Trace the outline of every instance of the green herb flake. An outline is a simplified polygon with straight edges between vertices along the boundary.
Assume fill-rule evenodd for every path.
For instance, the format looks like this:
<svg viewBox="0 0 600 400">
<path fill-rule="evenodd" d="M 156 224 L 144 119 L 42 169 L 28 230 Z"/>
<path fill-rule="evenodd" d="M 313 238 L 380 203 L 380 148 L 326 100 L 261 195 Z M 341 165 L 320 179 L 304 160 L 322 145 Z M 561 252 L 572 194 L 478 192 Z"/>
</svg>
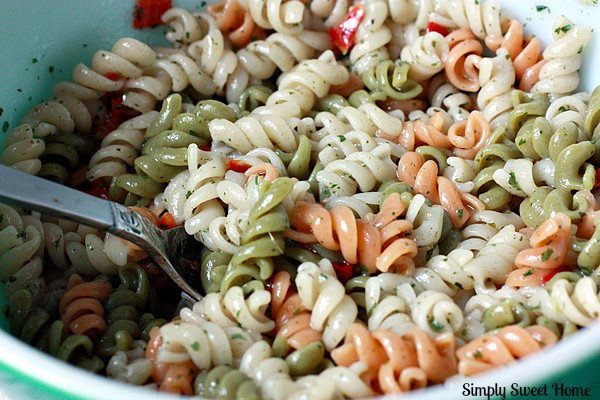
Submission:
<svg viewBox="0 0 600 400">
<path fill-rule="evenodd" d="M 522 145 L 526 143 L 526 139 L 525 138 L 521 138 L 518 143 L 520 145 Z"/>
<path fill-rule="evenodd" d="M 509 177 L 508 184 L 516 189 L 520 189 L 519 185 L 516 179 L 515 173 L 512 170 L 509 174 Z"/>
<path fill-rule="evenodd" d="M 459 282 L 455 282 L 454 284 L 457 288 L 462 289 L 463 289 L 463 285 Z"/>
<path fill-rule="evenodd" d="M 461 208 L 462 209 L 458 209 L 457 214 L 459 219 L 462 219 L 463 217 L 463 212 L 465 211 Z"/>
<path fill-rule="evenodd" d="M 319 280 L 324 281 L 328 279 L 327 275 L 323 274 L 325 273 L 320 273 Z"/>
<path fill-rule="evenodd" d="M 550 8 L 548 6 L 544 5 L 536 5 L 536 10 L 537 12 L 548 11 L 549 14 L 550 12 Z"/>
<path fill-rule="evenodd" d="M 565 33 L 569 31 L 573 28 L 573 24 L 569 24 L 562 26 L 555 29 L 554 32 L 557 34 L 561 32 Z"/>
<path fill-rule="evenodd" d="M 186 199 L 187 199 L 194 193 L 191 191 L 187 191 L 186 194 Z"/>
<path fill-rule="evenodd" d="M 339 138 L 340 142 L 344 142 L 346 139 L 347 138 L 343 135 L 338 135 L 338 140 Z"/>
<path fill-rule="evenodd" d="M 300 308 L 296 308 L 296 310 L 295 308 L 292 314 L 292 316 L 294 316 L 298 315 L 298 314 L 301 310 Z"/>
<path fill-rule="evenodd" d="M 482 358 L 483 356 L 481 352 L 481 351 L 478 350 L 473 354 L 475 358 Z"/>
<path fill-rule="evenodd" d="M 199 341 L 198 343 L 197 341 L 192 343 L 191 348 L 195 351 L 199 351 L 201 347 Z"/>
<path fill-rule="evenodd" d="M 444 328 L 444 326 L 440 323 L 435 320 L 436 319 L 431 319 L 429 323 L 429 324 L 431 328 L 434 332 L 441 332 Z"/>
<path fill-rule="evenodd" d="M 508 54 L 506 54 L 505 57 L 505 59 L 508 59 L 506 60 L 510 59 L 510 55 Z"/>
<path fill-rule="evenodd" d="M 32 64 L 36 64 L 38 61 L 38 59 L 37 58 L 33 58 L 32 60 Z"/>
<path fill-rule="evenodd" d="M 552 254 L 553 253 L 553 249 L 552 248 L 548 248 L 543 254 L 542 252 L 542 260 L 543 262 L 548 260 Z"/>
<path fill-rule="evenodd" d="M 241 334 L 237 333 L 231 336 L 231 339 L 236 340 L 243 340 L 247 339 Z"/>
<path fill-rule="evenodd" d="M 49 73 L 53 73 L 55 69 L 54 66 L 50 66 L 48 69 Z"/>
<path fill-rule="evenodd" d="M 532 268 L 530 269 L 521 275 L 523 275 L 525 277 L 533 274 L 534 273 L 534 269 Z"/>
</svg>

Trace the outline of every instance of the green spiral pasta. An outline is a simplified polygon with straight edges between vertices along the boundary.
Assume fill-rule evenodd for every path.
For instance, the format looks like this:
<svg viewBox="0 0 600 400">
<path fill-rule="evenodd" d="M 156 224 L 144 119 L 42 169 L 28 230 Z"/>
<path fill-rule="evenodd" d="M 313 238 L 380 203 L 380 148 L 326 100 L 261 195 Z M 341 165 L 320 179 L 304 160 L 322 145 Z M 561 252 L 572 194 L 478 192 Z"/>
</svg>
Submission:
<svg viewBox="0 0 600 400">
<path fill-rule="evenodd" d="M 40 307 L 34 305 L 31 293 L 23 289 L 14 293 L 8 300 L 8 317 L 10 324 L 10 331 L 17 337 L 26 342 L 31 344 L 36 342 L 43 331 L 45 324 L 50 320 L 50 314 Z"/>
<path fill-rule="evenodd" d="M 526 327 L 532 325 L 532 317 L 531 313 L 524 304 L 511 299 L 512 300 L 507 300 L 491 306 L 484 311 L 483 317 L 482 321 L 486 331 L 494 330 L 509 325 L 517 325 L 522 327 Z"/>
<path fill-rule="evenodd" d="M 510 113 L 508 124 L 508 131 L 513 138 L 518 134 L 519 130 L 536 117 L 544 116 L 550 104 L 549 98 L 547 93 L 539 92 L 528 93 L 520 90 L 513 90 L 511 94 L 513 109 Z"/>
<path fill-rule="evenodd" d="M 244 112 L 248 113 L 254 110 L 255 108 L 266 105 L 267 100 L 269 96 L 273 93 L 272 89 L 266 86 L 262 85 L 247 87 L 241 95 L 240 94 L 239 103 L 240 109 Z"/>
<path fill-rule="evenodd" d="M 310 139 L 306 136 L 303 135 L 298 137 L 298 147 L 294 152 L 288 153 L 278 149 L 276 151 L 277 154 L 283 162 L 285 164 L 288 176 L 297 178 L 301 180 L 307 179 L 311 173 L 311 159 L 312 151 Z"/>
<path fill-rule="evenodd" d="M 554 213 L 562 212 L 568 216 L 573 222 L 577 222 L 589 209 L 589 203 L 587 198 L 581 191 L 574 194 L 560 189 L 555 189 L 545 186 L 536 189 L 530 197 L 525 199 L 520 205 L 520 215 L 527 226 L 534 228 L 540 225 Z"/>
<path fill-rule="evenodd" d="M 81 134 L 70 132 L 72 133 L 59 133 L 54 135 L 50 135 L 44 138 L 46 145 L 44 153 L 40 157 L 42 165 L 38 175 L 62 184 L 66 183 L 69 176 L 69 171 L 74 171 L 80 164 L 80 160 L 88 157 L 93 151 L 93 144 L 90 137 Z"/>
<path fill-rule="evenodd" d="M 386 60 L 379 63 L 362 74 L 362 80 L 366 87 L 374 94 L 381 95 L 391 99 L 404 100 L 411 99 L 419 95 L 423 91 L 422 86 L 415 81 L 408 78 L 408 73 L 410 68 L 409 64 L 403 62 L 395 64 L 390 60 Z"/>
<path fill-rule="evenodd" d="M 187 147 L 193 143 L 199 146 L 209 143 L 208 123 L 214 118 L 224 118 L 230 120 L 235 120 L 235 113 L 225 104 L 212 100 L 201 101 L 190 113 L 182 113 L 182 97 L 178 94 L 173 94 L 164 100 L 161 111 L 153 122 L 146 130 L 146 141 L 143 148 L 142 155 L 134 161 L 135 173 L 122 175 L 113 180 L 109 194 L 111 199 L 122 202 L 127 205 L 146 205 L 157 195 L 162 192 L 167 183 L 176 175 L 187 167 Z"/>
<path fill-rule="evenodd" d="M 281 232 L 290 227 L 287 213 L 281 201 L 292 191 L 293 181 L 289 178 L 282 177 L 264 185 L 261 189 L 262 194 L 250 212 L 248 219 L 248 225 L 242 236 L 242 245 L 237 253 L 233 256 L 228 265 L 220 285 L 220 290 L 224 293 L 232 286 L 240 286 L 251 280 L 258 280 L 263 281 L 271 276 L 274 270 L 274 257 L 284 254 L 285 244 Z"/>
<path fill-rule="evenodd" d="M 85 369 L 92 372 L 99 372 L 104 370 L 105 363 L 97 356 L 93 354 L 94 345 L 92 341 L 88 336 L 71 334 L 66 336 L 62 321 L 54 321 L 44 334 L 42 347 L 51 355 L 64 361 Z"/>
<path fill-rule="evenodd" d="M 218 366 L 209 370 L 205 370 L 199 373 L 194 380 L 194 390 L 195 394 L 204 398 L 235 400 L 260 400 L 261 398 L 259 389 L 248 376 L 239 370 L 231 367 L 223 365 L 224 366 Z"/>
</svg>

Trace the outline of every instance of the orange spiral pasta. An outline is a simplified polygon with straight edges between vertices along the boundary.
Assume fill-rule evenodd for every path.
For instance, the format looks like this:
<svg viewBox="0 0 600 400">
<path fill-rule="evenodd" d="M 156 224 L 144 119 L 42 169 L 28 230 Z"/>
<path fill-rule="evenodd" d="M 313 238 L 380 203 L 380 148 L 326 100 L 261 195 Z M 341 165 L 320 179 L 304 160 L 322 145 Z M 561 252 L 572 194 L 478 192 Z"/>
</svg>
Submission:
<svg viewBox="0 0 600 400">
<path fill-rule="evenodd" d="M 456 374 L 457 366 L 455 355 L 455 340 L 452 333 L 446 333 L 433 338 L 429 337 L 424 331 L 416 328 L 401 336 L 389 330 L 378 329 L 370 333 L 364 325 L 355 322 L 348 330 L 343 345 L 331 351 L 331 357 L 337 365 L 348 367 L 357 362 L 361 362 L 365 368 L 360 377 L 377 391 L 387 394 L 404 392 L 427 386 L 428 382 L 435 383 L 444 382 L 447 378 Z"/>
<path fill-rule="evenodd" d="M 533 233 L 530 240 L 531 248 L 520 251 L 515 259 L 515 265 L 517 268 L 508 275 L 506 282 L 508 286 L 520 287 L 525 286 L 540 286 L 543 282 L 543 277 L 547 274 L 549 269 L 553 269 L 563 266 L 566 262 L 570 247 L 571 225 L 570 217 L 562 213 L 557 213 L 554 217 L 546 220 Z"/>
<path fill-rule="evenodd" d="M 251 167 L 244 173 L 247 178 L 254 175 L 258 175 L 264 177 L 267 181 L 271 182 L 278 178 L 279 178 L 279 174 L 276 169 L 272 164 L 268 163 L 262 163 Z"/>
<path fill-rule="evenodd" d="M 228 38 L 231 44 L 238 48 L 244 47 L 253 40 L 266 39 L 265 31 L 257 25 L 252 18 L 249 12 L 242 7 L 237 0 L 224 0 L 221 2 L 207 7 L 207 11 L 215 20 L 219 28 Z"/>
<path fill-rule="evenodd" d="M 382 132 L 378 132 L 377 136 L 393 141 L 411 151 L 417 147 L 423 145 L 428 145 L 443 148 L 450 148 L 453 146 L 443 131 L 444 119 L 442 112 L 436 112 L 427 123 L 420 120 L 410 121 L 402 123 L 402 128 L 398 136 L 392 136 Z"/>
<path fill-rule="evenodd" d="M 458 121 L 451 126 L 448 132 L 448 138 L 454 147 L 453 151 L 455 155 L 465 159 L 473 159 L 479 151 L 488 143 L 491 133 L 491 129 L 489 124 L 483 115 L 480 111 L 474 111 L 470 113 L 469 118 L 465 121 Z"/>
<path fill-rule="evenodd" d="M 484 48 L 470 30 L 463 28 L 452 32 L 446 37 L 450 50 L 444 64 L 445 71 L 448 78 L 451 83 L 460 90 L 471 92 L 477 92 L 480 88 L 478 66 Z"/>
<path fill-rule="evenodd" d="M 551 346 L 557 342 L 558 338 L 551 330 L 541 326 L 535 325 L 525 328 L 515 325 L 511 325 L 503 328 L 494 334 L 487 334 L 476 339 L 468 343 L 461 347 L 456 351 L 456 355 L 459 361 L 458 366 L 459 373 L 468 376 L 483 372 L 494 367 L 508 364 L 518 359 L 540 350 L 545 347 Z"/>
<path fill-rule="evenodd" d="M 415 152 L 407 152 L 401 158 L 398 165 L 397 175 L 400 181 L 408 183 L 414 190 L 436 204 L 440 204 L 448 213 L 455 227 L 461 227 L 466 223 L 471 214 L 469 210 L 476 208 L 480 209 L 484 208 L 477 199 L 473 199 L 471 195 L 461 194 L 458 190 L 448 178 L 438 175 L 439 170 L 437 164 L 432 160 L 425 161 L 423 156 Z"/>
<path fill-rule="evenodd" d="M 104 308 L 101 302 L 107 300 L 113 290 L 111 285 L 107 282 L 99 281 L 85 282 L 79 275 L 75 274 L 70 277 L 68 281 L 66 291 L 61 299 L 59 303 L 59 310 L 62 322 L 67 332 L 79 335 L 83 335 L 95 337 L 105 331 L 107 327 L 104 317 Z"/>
<path fill-rule="evenodd" d="M 491 50 L 495 51 L 499 48 L 503 48 L 507 50 L 513 62 L 516 76 L 520 82 L 519 86 L 519 90 L 530 91 L 539 80 L 539 74 L 541 69 L 545 63 L 542 58 L 542 42 L 537 38 L 528 38 L 524 36 L 524 31 L 522 23 L 517 20 L 513 19 L 506 22 L 504 27 L 505 32 L 504 36 L 495 40 L 490 40 L 486 41 Z"/>
<path fill-rule="evenodd" d="M 276 324 L 276 335 L 285 338 L 288 345 L 294 349 L 299 349 L 303 348 L 309 344 L 321 340 L 321 332 L 315 330 L 310 327 L 310 311 L 303 305 L 298 293 L 293 289 L 290 274 L 282 270 L 274 276 L 272 282 L 272 289 L 271 312 Z"/>
<path fill-rule="evenodd" d="M 158 327 L 153 327 L 149 334 L 150 338 L 146 350 L 146 358 L 152 362 L 152 378 L 157 385 L 160 391 L 185 395 L 193 395 L 193 380 L 198 371 L 191 360 L 178 363 L 164 363 L 157 360 L 159 350 L 162 344 L 162 340 L 160 335 L 160 331 Z"/>
<path fill-rule="evenodd" d="M 397 238 L 400 233 L 412 229 L 412 225 L 405 220 L 406 225 L 392 224 L 381 231 L 363 219 L 357 219 L 350 208 L 343 206 L 336 206 L 329 210 L 320 205 L 301 201 L 296 204 L 290 214 L 290 223 L 296 230 L 288 230 L 285 235 L 291 239 L 303 243 L 313 243 L 318 242 L 326 248 L 335 251 L 340 250 L 345 260 L 351 264 L 358 263 L 365 266 L 371 274 L 377 270 L 385 272 L 396 272 L 408 275 L 414 271 L 414 264 L 412 260 L 417 255 L 417 246 L 413 240 L 401 237 Z"/>
</svg>

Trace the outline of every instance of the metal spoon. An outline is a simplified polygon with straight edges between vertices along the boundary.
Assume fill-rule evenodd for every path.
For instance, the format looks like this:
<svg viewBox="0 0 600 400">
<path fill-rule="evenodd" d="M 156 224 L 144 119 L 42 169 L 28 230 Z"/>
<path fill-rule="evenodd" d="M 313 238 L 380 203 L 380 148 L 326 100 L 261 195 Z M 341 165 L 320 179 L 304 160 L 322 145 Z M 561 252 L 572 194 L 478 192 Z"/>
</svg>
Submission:
<svg viewBox="0 0 600 400">
<path fill-rule="evenodd" d="M 0 201 L 5 203 L 61 218 L 109 232 L 141 247 L 171 278 L 183 291 L 196 300 L 200 300 L 202 296 L 182 277 L 190 270 L 190 264 L 195 261 L 199 261 L 202 245 L 195 239 L 186 233 L 183 226 L 163 231 L 157 228 L 152 222 L 121 204 L 101 199 L 51 181 L 27 174 L 6 166 L 0 165 Z"/>
</svg>

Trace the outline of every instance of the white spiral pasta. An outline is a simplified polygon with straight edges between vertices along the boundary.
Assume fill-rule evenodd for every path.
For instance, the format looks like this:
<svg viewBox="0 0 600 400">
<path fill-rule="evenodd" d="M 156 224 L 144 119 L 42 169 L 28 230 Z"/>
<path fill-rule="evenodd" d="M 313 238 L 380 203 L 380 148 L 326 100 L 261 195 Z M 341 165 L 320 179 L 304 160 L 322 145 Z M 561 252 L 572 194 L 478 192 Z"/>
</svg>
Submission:
<svg viewBox="0 0 600 400">
<path fill-rule="evenodd" d="M 416 269 L 414 277 L 421 285 L 424 289 L 433 290 L 451 296 L 455 296 L 459 290 L 466 290 L 474 288 L 474 279 L 465 269 L 466 265 L 474 258 L 473 252 L 465 249 L 455 249 L 446 255 L 437 255 L 433 257 L 426 263 L 425 267 Z"/>
<path fill-rule="evenodd" d="M 357 107 L 345 106 L 335 115 L 330 112 L 326 111 L 321 112 L 316 115 L 314 120 L 318 130 L 310 137 L 315 140 L 320 140 L 327 135 L 342 135 L 350 131 L 357 131 L 364 132 L 371 136 L 375 136 L 378 131 L 385 133 L 388 137 L 397 137 L 402 131 L 403 113 L 400 118 L 386 112 L 374 103 L 363 103 Z"/>
<path fill-rule="evenodd" d="M 318 17 L 323 18 L 325 27 L 330 28 L 342 22 L 345 17 L 350 4 L 349 0 L 337 0 L 333 1 L 325 0 L 315 0 L 310 3 L 310 9 L 311 13 Z"/>
<path fill-rule="evenodd" d="M 582 51 L 588 44 L 592 37 L 592 29 L 580 25 L 574 24 L 565 17 L 558 17 L 553 26 L 553 42 L 544 50 L 543 57 L 546 62 L 540 71 L 539 75 L 540 81 L 534 86 L 533 90 L 544 92 L 556 97 L 563 96 L 572 93 L 579 85 L 580 80 L 579 72 L 582 62 Z"/>
<path fill-rule="evenodd" d="M 222 142 L 243 154 L 245 154 L 256 148 L 264 148 L 272 150 L 276 149 L 280 149 L 286 152 L 291 152 L 296 150 L 298 145 L 297 134 L 291 126 L 293 119 L 289 118 L 284 118 L 274 115 L 260 115 L 250 114 L 250 115 L 239 119 L 234 123 L 224 119 L 214 119 L 209 124 L 209 130 L 213 140 Z"/>
<path fill-rule="evenodd" d="M 355 36 L 356 43 L 350 52 L 350 60 L 353 70 L 360 75 L 373 68 L 381 61 L 389 59 L 389 55 L 386 46 L 391 41 L 392 37 L 391 31 L 385 24 L 388 14 L 388 8 L 386 2 L 379 0 L 368 1 L 364 6 L 365 10 L 364 18 L 359 26 Z"/>
<path fill-rule="evenodd" d="M 585 136 L 584 129 L 583 129 L 586 112 L 588 108 L 588 103 L 590 99 L 590 94 L 586 92 L 582 92 L 575 94 L 561 97 L 554 100 L 547 109 L 545 117 L 554 129 L 557 129 L 568 122 L 572 122 L 580 129 L 580 136 L 577 141 L 589 140 L 590 138 Z"/>
<path fill-rule="evenodd" d="M 277 69 L 283 72 L 288 72 L 300 61 L 313 58 L 318 54 L 330 48 L 331 44 L 328 36 L 325 32 L 305 31 L 298 35 L 288 35 L 276 32 L 270 35 L 264 40 L 257 40 L 250 43 L 244 48 L 238 51 L 237 55 L 240 62 L 250 75 L 258 79 L 265 80 L 269 78 L 275 73 Z"/>
<path fill-rule="evenodd" d="M 331 50 L 327 50 L 316 59 L 305 60 L 288 72 L 281 76 L 278 86 L 278 90 L 269 96 L 266 106 L 260 107 L 254 110 L 252 114 L 271 114 L 295 117 L 299 117 L 305 115 L 311 111 L 317 99 L 327 95 L 331 86 L 344 84 L 349 78 L 348 70 L 337 62 L 334 54 Z"/>
<path fill-rule="evenodd" d="M 359 188 L 361 192 L 368 192 L 375 188 L 376 184 L 395 177 L 395 165 L 392 159 L 392 147 L 387 143 L 381 143 L 377 147 L 370 151 L 361 151 L 355 152 L 347 156 L 343 159 L 333 161 L 326 165 L 324 169 L 318 172 L 316 177 L 319 185 L 322 198 L 332 196 L 348 196 L 354 194 Z"/>
<path fill-rule="evenodd" d="M 430 335 L 434 335 L 449 331 L 457 333 L 462 330 L 464 322 L 464 316 L 462 311 L 458 305 L 446 294 L 433 290 L 426 290 L 418 294 L 411 286 L 405 284 L 400 287 L 397 294 L 404 299 L 410 309 L 412 319 L 416 325 Z"/>
<path fill-rule="evenodd" d="M 145 130 L 154 120 L 159 113 L 156 111 L 151 111 L 123 122 L 117 129 L 109 133 L 102 141 L 99 149 L 91 158 L 88 164 L 88 169 L 86 177 L 89 181 L 105 177 L 116 177 L 127 173 L 128 167 L 132 166 L 135 160 L 139 155 L 143 144 L 145 140 Z"/>
<path fill-rule="evenodd" d="M 181 321 L 170 322 L 160 328 L 162 343 L 157 355 L 157 360 L 161 362 L 176 363 L 191 360 L 199 369 L 207 369 L 213 366 L 226 365 L 238 367 L 242 357 L 253 343 L 260 339 L 260 335 L 250 332 L 238 327 L 230 327 L 222 328 L 215 324 L 206 320 L 188 308 L 183 308 L 180 313 Z"/>
<path fill-rule="evenodd" d="M 560 279 L 552 283 L 551 287 L 547 288 L 538 288 L 528 300 L 528 304 L 533 307 L 539 307 L 539 312 L 552 320 L 563 324 L 569 321 L 581 326 L 587 326 L 591 324 L 600 317 L 600 296 L 598 292 L 598 287 L 593 277 L 584 277 L 575 282 L 571 282 L 566 279 Z"/>
<path fill-rule="evenodd" d="M 420 253 L 424 253 L 424 250 L 428 250 L 433 248 L 441 238 L 442 228 L 444 216 L 444 209 L 438 205 L 434 205 L 430 206 L 426 204 L 426 200 L 423 195 L 418 194 L 411 200 L 406 213 L 405 219 L 410 222 L 414 226 L 412 232 L 409 236 L 418 246 Z"/>
<path fill-rule="evenodd" d="M 271 301 L 271 294 L 266 290 L 256 290 L 246 299 L 241 287 L 235 286 L 227 290 L 226 294 L 216 293 L 209 293 L 200 301 L 193 306 L 193 312 L 198 314 L 209 321 L 214 323 L 223 328 L 239 326 L 247 330 L 259 333 L 265 333 L 270 331 L 275 327 L 275 323 L 264 314 Z"/>
<path fill-rule="evenodd" d="M 202 32 L 201 28 L 196 17 L 187 10 L 182 8 L 173 7 L 163 14 L 161 18 L 162 22 L 169 27 L 169 31 L 165 35 L 167 40 L 174 44 L 178 44 L 182 46 L 188 45 L 200 39 Z"/>
<path fill-rule="evenodd" d="M 117 380 L 131 384 L 142 385 L 146 383 L 150 377 L 153 369 L 152 363 L 149 359 L 145 358 L 145 343 L 142 341 L 135 341 L 133 349 L 126 351 L 117 351 L 109 360 L 106 367 L 106 375 Z"/>
<path fill-rule="evenodd" d="M 442 76 L 436 76 L 431 81 L 429 89 L 429 98 L 431 106 L 434 110 L 443 110 L 451 117 L 453 122 L 462 121 L 468 119 L 470 113 L 466 110 L 471 106 L 471 99 L 467 94 L 462 92 L 453 85 L 445 80 Z"/>
<path fill-rule="evenodd" d="M 474 186 L 473 180 L 476 176 L 471 160 L 466 160 L 459 157 L 451 156 L 446 161 L 448 165 L 444 172 L 444 176 L 450 179 L 461 192 L 469 193 L 473 190 Z"/>
<path fill-rule="evenodd" d="M 207 75 L 211 85 L 213 85 L 209 94 L 216 93 L 221 96 L 225 96 L 230 103 L 237 103 L 242 93 L 249 85 L 258 83 L 261 81 L 253 80 L 246 69 L 240 62 L 237 55 L 228 47 L 226 40 L 215 21 L 210 15 L 203 13 L 199 17 L 207 26 L 206 33 L 202 38 L 191 43 L 187 48 L 187 52 L 200 66 L 203 72 Z"/>
<path fill-rule="evenodd" d="M 515 72 L 513 64 L 508 53 L 505 49 L 499 48 L 495 57 L 482 59 L 479 66 L 479 81 L 481 88 L 477 97 L 477 104 L 482 111 L 485 118 L 493 129 L 499 126 L 507 126 L 509 114 L 512 108 L 511 94 L 515 80 Z"/>
<path fill-rule="evenodd" d="M 420 37 L 414 42 L 406 46 L 401 53 L 401 59 L 411 65 L 409 73 L 409 78 L 419 81 L 427 80 L 444 68 L 444 61 L 448 53 L 449 49 L 447 41 L 444 36 L 436 32 L 429 32 Z"/>
<path fill-rule="evenodd" d="M 344 196 L 336 197 L 334 196 L 323 199 L 326 207 L 331 208 L 337 206 L 344 206 L 353 210 L 360 218 L 364 218 L 368 215 L 373 213 L 373 210 L 379 206 L 382 193 L 380 192 L 369 192 L 365 193 L 359 193 L 349 196 Z"/>
<path fill-rule="evenodd" d="M 476 293 L 489 293 L 496 290 L 495 284 L 503 284 L 508 275 L 512 270 L 516 256 L 522 250 L 526 249 L 529 245 L 529 238 L 523 234 L 516 231 L 513 225 L 507 225 L 491 238 L 487 244 L 481 249 L 475 257 L 464 266 L 463 270 L 474 278 L 474 286 Z"/>
<path fill-rule="evenodd" d="M 297 34 L 303 31 L 303 27 L 302 23 L 305 6 L 301 1 L 295 0 L 241 0 L 240 5 L 249 11 L 253 19 L 257 25 L 265 29 L 272 29 L 278 32 L 286 34 Z"/>
<path fill-rule="evenodd" d="M 490 239 L 506 226 L 510 225 L 514 226 L 517 231 L 525 227 L 525 225 L 520 217 L 513 212 L 500 212 L 489 210 L 485 210 L 474 213 L 470 218 L 467 224 L 462 231 L 462 240 L 456 248 L 471 250 L 476 254 L 480 250 L 487 244 Z"/>
<path fill-rule="evenodd" d="M 416 326 L 410 315 L 410 309 L 403 299 L 396 295 L 397 288 L 406 283 L 410 284 L 412 279 L 401 275 L 390 273 L 383 273 L 379 275 L 368 279 L 365 285 L 365 305 L 367 312 L 368 319 L 367 324 L 370 331 L 380 328 L 393 331 L 401 336 Z"/>
<path fill-rule="evenodd" d="M 530 197 L 536 189 L 545 184 L 550 186 L 554 186 L 554 164 L 549 160 L 551 162 L 536 162 L 535 165 L 532 161 L 525 159 L 510 159 L 505 164 L 503 168 L 494 171 L 493 176 L 495 182 L 510 193 L 522 197 Z"/>
<path fill-rule="evenodd" d="M 496 0 L 477 0 L 438 0 L 436 6 L 436 12 L 437 16 L 446 16 L 454 23 L 456 27 L 470 29 L 478 38 L 495 43 L 502 39 L 501 18 L 501 14 L 500 6 Z M 448 22 L 447 18 L 440 21 Z M 452 27 L 446 23 L 441 24 Z"/>
<path fill-rule="evenodd" d="M 295 282 L 303 306 L 311 311 L 310 327 L 323 333 L 323 342 L 326 349 L 330 350 L 339 344 L 343 339 L 347 329 L 356 319 L 358 312 L 356 304 L 350 297 L 346 295 L 344 287 L 337 279 L 330 261 L 324 258 L 318 265 L 310 262 L 302 263 L 298 268 L 298 272 Z"/>
<path fill-rule="evenodd" d="M 221 216 L 225 216 L 225 212 L 218 200 L 217 185 L 225 176 L 225 162 L 220 156 L 215 155 L 207 161 L 202 159 L 202 152 L 195 143 L 188 146 L 188 170 L 182 172 L 172 179 L 165 189 L 163 196 L 167 208 L 178 224 L 183 222 L 187 233 L 196 237 L 200 241 L 204 242 L 211 221 Z M 206 161 L 204 165 L 199 166 L 200 161 Z"/>
<path fill-rule="evenodd" d="M 287 364 L 284 359 L 273 356 L 271 348 L 267 342 L 259 341 L 251 346 L 244 355 L 240 364 L 240 370 L 250 377 L 261 390 L 261 397 L 268 400 L 331 400 L 339 398 L 361 398 L 376 395 L 351 369 L 343 367 L 328 368 L 319 375 L 307 375 L 295 381 L 291 378 Z"/>
<path fill-rule="evenodd" d="M 24 172 L 34 175 L 38 174 L 42 167 L 42 163 L 40 157 L 44 152 L 46 147 L 44 141 L 40 138 L 35 136 L 32 127 L 28 124 L 22 124 L 13 129 L 7 136 L 4 142 L 4 147 L 2 153 L 0 153 L 0 163 L 7 165 Z"/>
</svg>

